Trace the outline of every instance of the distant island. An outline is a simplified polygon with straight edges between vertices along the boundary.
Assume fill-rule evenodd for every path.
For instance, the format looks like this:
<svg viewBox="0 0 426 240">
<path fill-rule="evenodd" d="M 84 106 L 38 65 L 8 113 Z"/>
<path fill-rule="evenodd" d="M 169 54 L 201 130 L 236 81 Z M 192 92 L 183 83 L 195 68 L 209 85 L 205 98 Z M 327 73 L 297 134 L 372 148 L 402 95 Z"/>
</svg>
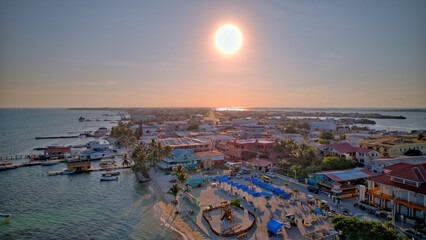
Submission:
<svg viewBox="0 0 426 240">
<path fill-rule="evenodd" d="M 328 117 L 349 118 L 357 118 L 357 119 L 361 118 L 364 121 L 369 119 L 367 118 L 380 119 L 406 119 L 406 117 L 402 116 L 382 115 L 383 114 L 373 113 L 345 113 L 331 112 L 333 113 L 327 112 L 304 112 L 297 111 L 293 112 L 286 112 L 286 116 L 310 117 Z M 376 124 L 370 122 L 365 124 Z"/>
</svg>

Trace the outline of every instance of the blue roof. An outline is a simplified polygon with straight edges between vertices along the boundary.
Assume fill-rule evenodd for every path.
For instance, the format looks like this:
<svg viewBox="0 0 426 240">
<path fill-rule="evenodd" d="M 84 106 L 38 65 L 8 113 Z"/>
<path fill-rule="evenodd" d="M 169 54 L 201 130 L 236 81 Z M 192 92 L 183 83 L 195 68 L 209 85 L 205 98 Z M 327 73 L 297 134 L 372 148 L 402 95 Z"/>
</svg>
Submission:
<svg viewBox="0 0 426 240">
<path fill-rule="evenodd" d="M 281 222 L 276 219 L 272 218 L 271 218 L 267 224 L 267 230 L 273 233 L 273 234 L 277 234 L 278 232 L 284 224 L 284 223 Z"/>
</svg>

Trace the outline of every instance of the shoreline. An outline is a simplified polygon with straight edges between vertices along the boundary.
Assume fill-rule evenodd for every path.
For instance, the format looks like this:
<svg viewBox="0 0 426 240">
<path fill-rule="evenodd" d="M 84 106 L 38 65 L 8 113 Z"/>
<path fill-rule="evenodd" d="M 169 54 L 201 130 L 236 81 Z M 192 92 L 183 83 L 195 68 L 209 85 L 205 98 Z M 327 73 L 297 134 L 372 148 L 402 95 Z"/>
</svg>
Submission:
<svg viewBox="0 0 426 240">
<path fill-rule="evenodd" d="M 156 201 L 154 208 L 158 214 L 161 222 L 165 227 L 175 232 L 181 236 L 185 240 L 193 240 L 206 239 L 197 229 L 193 229 L 182 217 L 182 215 L 176 215 L 171 213 L 176 209 L 166 200 L 166 193 L 163 192 L 158 182 L 158 179 L 161 172 L 155 172 L 151 169 L 149 173 L 151 178 L 149 185 L 152 189 L 154 198 Z M 170 221 L 174 218 L 173 222 Z"/>
</svg>

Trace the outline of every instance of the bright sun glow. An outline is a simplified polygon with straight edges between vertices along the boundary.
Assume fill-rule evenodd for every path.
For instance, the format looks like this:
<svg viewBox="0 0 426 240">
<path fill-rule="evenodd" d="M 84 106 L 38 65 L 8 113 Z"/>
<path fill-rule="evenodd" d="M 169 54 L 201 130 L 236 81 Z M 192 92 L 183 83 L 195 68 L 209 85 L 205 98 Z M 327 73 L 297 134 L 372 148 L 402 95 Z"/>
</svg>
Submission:
<svg viewBox="0 0 426 240">
<path fill-rule="evenodd" d="M 215 46 L 219 52 L 226 55 L 230 55 L 235 53 L 241 48 L 243 41 L 243 37 L 241 31 L 235 26 L 230 24 L 226 24 L 226 25 L 221 26 L 216 32 L 214 36 L 214 42 Z"/>
</svg>

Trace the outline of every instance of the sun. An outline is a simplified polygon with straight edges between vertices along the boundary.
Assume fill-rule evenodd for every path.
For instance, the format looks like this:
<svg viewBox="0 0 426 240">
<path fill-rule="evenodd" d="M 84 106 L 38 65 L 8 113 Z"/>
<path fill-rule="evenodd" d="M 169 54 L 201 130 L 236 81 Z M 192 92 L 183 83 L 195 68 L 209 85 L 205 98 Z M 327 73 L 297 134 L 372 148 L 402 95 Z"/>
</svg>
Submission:
<svg viewBox="0 0 426 240">
<path fill-rule="evenodd" d="M 243 41 L 243 37 L 241 32 L 239 28 L 231 24 L 226 24 L 217 29 L 214 36 L 214 44 L 217 50 L 221 53 L 225 55 L 231 55 L 239 51 L 242 46 Z"/>
</svg>

